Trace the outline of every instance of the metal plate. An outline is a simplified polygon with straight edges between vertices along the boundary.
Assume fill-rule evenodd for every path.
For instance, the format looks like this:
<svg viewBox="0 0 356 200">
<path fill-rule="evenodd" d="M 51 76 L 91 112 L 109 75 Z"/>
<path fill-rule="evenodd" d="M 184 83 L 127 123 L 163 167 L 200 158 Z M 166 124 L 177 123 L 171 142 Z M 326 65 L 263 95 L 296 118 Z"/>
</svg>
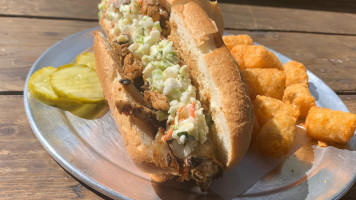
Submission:
<svg viewBox="0 0 356 200">
<path fill-rule="evenodd" d="M 218 196 L 212 192 L 204 193 L 197 192 L 191 183 L 178 184 L 174 181 L 170 181 L 163 184 L 152 183 L 150 179 L 133 165 L 125 149 L 124 144 L 117 130 L 116 124 L 109 113 L 97 120 L 87 120 L 79 118 L 67 112 L 42 104 L 28 94 L 27 87 L 29 77 L 36 71 L 45 66 L 52 66 L 57 67 L 70 62 L 79 54 L 93 45 L 93 32 L 99 28 L 95 27 L 71 36 L 57 43 L 47 50 L 33 65 L 27 77 L 24 93 L 24 101 L 26 113 L 31 126 L 38 139 L 57 162 L 69 172 L 91 187 L 104 194 L 113 198 L 131 199 L 177 199 L 186 198 L 193 199 L 197 198 L 216 199 Z M 338 149 L 333 147 L 321 148 L 311 142 L 305 145 L 263 178 L 247 191 L 238 197 L 242 199 L 274 199 L 278 198 L 301 199 L 336 199 L 341 197 L 354 183 L 356 171 L 354 150 L 356 145 L 355 136 L 347 149 Z M 310 89 L 319 106 L 331 108 L 335 110 L 348 111 L 345 105 L 329 87 L 313 74 L 309 72 Z M 290 59 L 276 52 L 282 63 L 288 62 Z"/>
</svg>

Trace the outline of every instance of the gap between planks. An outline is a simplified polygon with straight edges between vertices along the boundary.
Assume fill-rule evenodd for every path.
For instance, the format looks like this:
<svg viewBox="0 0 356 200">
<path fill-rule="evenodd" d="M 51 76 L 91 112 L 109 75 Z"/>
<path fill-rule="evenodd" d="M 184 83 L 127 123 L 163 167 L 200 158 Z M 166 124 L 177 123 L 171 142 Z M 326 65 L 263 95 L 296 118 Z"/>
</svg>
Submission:
<svg viewBox="0 0 356 200">
<path fill-rule="evenodd" d="M 228 31 L 242 31 L 259 32 L 273 32 L 290 33 L 299 33 L 310 34 L 327 35 L 344 36 L 356 36 L 356 34 L 341 33 L 323 32 L 306 31 L 292 30 L 287 30 L 269 29 L 243 29 L 235 28 L 225 27 L 225 30 Z"/>
<path fill-rule="evenodd" d="M 21 18 L 38 19 L 44 19 L 49 20 L 47 19 L 54 20 L 62 20 L 79 21 L 96 22 L 98 21 L 98 19 L 94 19 L 80 18 L 64 17 L 46 16 L 38 16 L 20 15 L 2 14 L 0 14 L 0 17 L 4 17 Z"/>
</svg>

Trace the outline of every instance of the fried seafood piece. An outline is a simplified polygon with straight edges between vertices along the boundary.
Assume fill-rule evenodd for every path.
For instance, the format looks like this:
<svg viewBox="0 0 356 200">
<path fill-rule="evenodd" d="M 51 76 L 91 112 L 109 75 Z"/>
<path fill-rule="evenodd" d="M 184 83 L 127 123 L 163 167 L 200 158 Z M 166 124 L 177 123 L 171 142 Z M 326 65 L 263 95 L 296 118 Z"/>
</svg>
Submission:
<svg viewBox="0 0 356 200">
<path fill-rule="evenodd" d="M 141 13 L 142 15 L 146 15 L 151 17 L 153 20 L 154 21 L 159 21 L 160 19 L 160 10 L 159 5 L 157 0 L 143 0 L 142 2 Z"/>
<path fill-rule="evenodd" d="M 142 72 L 144 68 L 140 59 L 136 58 L 134 55 L 128 48 L 129 45 L 127 43 L 123 44 L 119 44 L 118 42 L 112 42 L 111 45 L 113 49 L 114 49 L 113 54 L 115 54 L 116 61 L 118 62 L 118 68 L 117 70 L 126 77 L 132 80 L 136 79 L 142 76 Z"/>
<path fill-rule="evenodd" d="M 170 107 L 168 98 L 163 94 L 162 94 L 157 91 L 145 90 L 144 93 L 144 99 L 147 104 L 151 106 L 155 109 L 158 110 L 167 111 L 169 108 Z"/>
<path fill-rule="evenodd" d="M 137 118 L 143 121 L 149 121 L 153 127 L 158 127 L 159 122 L 157 121 L 155 112 L 152 110 L 142 105 L 135 103 L 127 101 L 121 100 L 117 100 L 115 103 L 116 106 L 119 113 L 122 113 L 126 115 L 132 115 Z"/>
<path fill-rule="evenodd" d="M 188 157 L 183 159 L 183 163 L 181 167 L 181 174 L 178 181 L 190 180 L 194 180 L 199 187 L 204 191 L 209 187 L 212 180 L 221 177 L 223 174 L 224 167 L 218 159 L 217 161 L 216 150 L 211 139 L 208 139 L 204 144 L 198 145 L 192 154 Z"/>
<path fill-rule="evenodd" d="M 140 60 L 135 58 L 133 54 L 134 53 L 129 53 L 129 54 L 125 56 L 123 64 L 123 74 L 127 77 L 133 80 L 141 76 L 142 76 L 142 72 L 144 68 Z"/>
</svg>

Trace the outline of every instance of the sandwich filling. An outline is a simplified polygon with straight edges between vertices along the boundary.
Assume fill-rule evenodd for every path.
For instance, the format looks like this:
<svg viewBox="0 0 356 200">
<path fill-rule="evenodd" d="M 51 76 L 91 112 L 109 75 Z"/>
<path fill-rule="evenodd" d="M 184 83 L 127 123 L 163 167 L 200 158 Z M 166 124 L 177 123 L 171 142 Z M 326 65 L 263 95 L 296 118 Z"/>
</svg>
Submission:
<svg viewBox="0 0 356 200">
<path fill-rule="evenodd" d="M 172 149 L 177 157 L 184 158 L 190 154 L 198 143 L 203 143 L 207 140 L 207 136 L 209 129 L 201 104 L 196 98 L 196 93 L 195 88 L 191 83 L 189 76 L 188 67 L 185 65 L 180 65 L 180 60 L 173 46 L 173 42 L 163 37 L 160 21 L 154 21 L 152 16 L 142 15 L 142 1 L 137 0 L 127 1 L 123 1 L 121 5 L 116 5 L 116 3 L 109 0 L 103 0 L 99 5 L 100 12 L 99 15 L 101 19 L 105 17 L 114 23 L 113 33 L 116 35 L 115 41 L 119 43 L 128 43 L 128 49 L 136 57 L 140 59 L 143 67 L 142 73 L 144 81 L 148 83 L 148 86 L 151 92 L 158 91 L 158 95 L 163 94 L 168 100 L 169 105 L 167 110 L 158 109 L 157 116 L 159 121 L 166 120 L 166 132 L 162 139 L 167 140 L 172 140 Z"/>
<path fill-rule="evenodd" d="M 165 123 L 165 130 L 160 129 L 155 137 L 159 139 L 153 152 L 154 160 L 158 160 L 156 165 L 166 168 L 176 169 L 171 173 L 180 175 L 179 181 L 194 179 L 202 189 L 207 188 L 213 178 L 221 176 L 223 166 L 215 157 L 215 150 L 209 135 L 209 125 L 212 119 L 204 110 L 196 95 L 196 88 L 192 85 L 187 65 L 183 65 L 172 42 L 168 38 L 170 33 L 169 14 L 159 6 L 156 0 L 102 0 L 98 7 L 100 23 L 110 22 L 109 34 L 115 50 L 119 55 L 123 73 L 127 78 L 121 83 L 144 82 L 137 89 L 143 89 L 144 100 L 150 109 L 140 105 L 134 105 L 127 102 L 119 102 L 117 106 L 124 114 L 133 114 L 138 117 L 146 120 L 147 116 L 155 116 L 160 123 Z"/>
</svg>

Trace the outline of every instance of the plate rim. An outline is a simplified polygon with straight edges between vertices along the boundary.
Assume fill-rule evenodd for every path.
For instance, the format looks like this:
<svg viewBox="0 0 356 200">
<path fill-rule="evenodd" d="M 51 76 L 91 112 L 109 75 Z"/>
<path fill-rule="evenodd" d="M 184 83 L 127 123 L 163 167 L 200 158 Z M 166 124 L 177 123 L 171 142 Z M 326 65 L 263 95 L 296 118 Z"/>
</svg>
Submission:
<svg viewBox="0 0 356 200">
<path fill-rule="evenodd" d="M 85 184 L 89 186 L 99 192 L 109 197 L 113 198 L 130 199 L 116 191 L 109 188 L 101 184 L 96 181 L 79 169 L 72 165 L 60 155 L 57 152 L 49 143 L 41 133 L 35 121 L 31 112 L 31 108 L 29 102 L 28 95 L 30 95 L 28 91 L 28 81 L 30 77 L 35 71 L 38 64 L 50 51 L 58 46 L 64 42 L 80 35 L 97 30 L 101 30 L 101 26 L 97 26 L 77 32 L 63 39 L 58 41 L 52 45 L 41 54 L 31 67 L 26 77 L 23 96 L 24 100 L 24 105 L 26 116 L 32 130 L 42 145 L 51 156 L 53 158 L 69 173 L 77 178 Z M 313 78 L 327 86 L 323 89 L 329 90 L 330 93 L 341 102 L 340 106 L 342 106 L 344 111 L 349 112 L 348 108 L 332 89 L 324 82 L 318 77 L 314 74 L 311 71 L 307 70 L 308 76 L 313 76 Z M 338 199 L 345 195 L 353 185 L 356 180 L 356 173 L 354 173 L 353 177 L 350 179 L 348 184 L 341 190 L 333 196 L 330 197 L 330 199 Z M 279 57 L 283 57 L 289 60 L 293 60 L 270 48 L 266 47 L 268 50 L 272 51 Z M 255 44 L 260 45 L 259 42 Z M 228 35 L 230 33 L 223 33 L 226 34 Z"/>
</svg>

